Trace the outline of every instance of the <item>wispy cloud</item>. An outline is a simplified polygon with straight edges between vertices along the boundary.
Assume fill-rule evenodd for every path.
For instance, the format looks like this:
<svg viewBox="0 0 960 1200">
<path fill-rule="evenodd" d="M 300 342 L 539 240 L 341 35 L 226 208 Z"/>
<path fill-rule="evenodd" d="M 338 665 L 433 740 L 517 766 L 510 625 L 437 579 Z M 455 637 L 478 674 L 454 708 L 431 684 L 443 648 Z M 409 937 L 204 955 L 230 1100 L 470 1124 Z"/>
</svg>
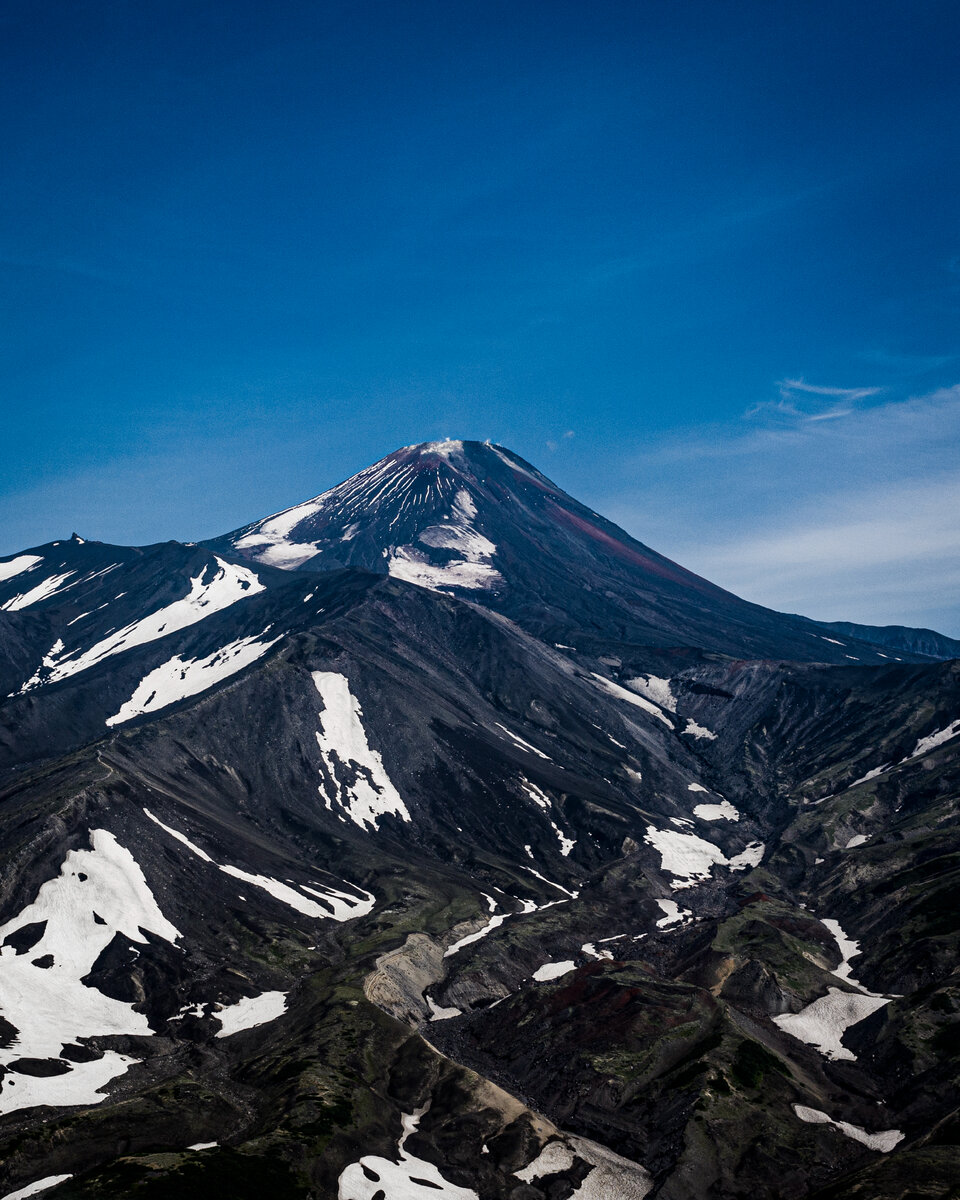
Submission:
<svg viewBox="0 0 960 1200">
<path fill-rule="evenodd" d="M 790 420 L 796 418 L 812 422 L 834 420 L 851 414 L 859 403 L 882 394 L 885 389 L 878 387 L 842 387 L 811 384 L 802 379 L 785 378 L 776 383 L 779 400 L 763 401 L 751 407 L 745 415 L 749 418 L 767 415 Z"/>
<path fill-rule="evenodd" d="M 636 536 L 735 592 L 772 607 L 824 618 L 931 625 L 955 636 L 960 634 L 960 465 L 960 385 L 904 400 L 861 403 L 881 395 L 877 388 L 807 390 L 799 393 L 836 401 L 838 391 L 857 393 L 860 404 L 829 406 L 830 420 L 814 420 L 804 407 L 792 412 L 783 401 L 758 409 L 739 423 L 712 427 L 695 437 L 671 437 L 631 458 L 620 487 L 598 502 Z"/>
<path fill-rule="evenodd" d="M 785 399 L 794 398 L 798 392 L 815 396 L 836 398 L 851 403 L 879 394 L 883 389 L 879 387 L 846 387 L 826 386 L 810 384 L 801 379 L 788 379 L 779 380 L 777 386 L 781 396 Z"/>
<path fill-rule="evenodd" d="M 572 439 L 575 435 L 574 430 L 567 430 L 562 434 L 560 439 L 552 438 L 547 439 L 545 444 L 548 450 L 552 453 L 556 452 L 560 447 L 562 441 Z"/>
</svg>

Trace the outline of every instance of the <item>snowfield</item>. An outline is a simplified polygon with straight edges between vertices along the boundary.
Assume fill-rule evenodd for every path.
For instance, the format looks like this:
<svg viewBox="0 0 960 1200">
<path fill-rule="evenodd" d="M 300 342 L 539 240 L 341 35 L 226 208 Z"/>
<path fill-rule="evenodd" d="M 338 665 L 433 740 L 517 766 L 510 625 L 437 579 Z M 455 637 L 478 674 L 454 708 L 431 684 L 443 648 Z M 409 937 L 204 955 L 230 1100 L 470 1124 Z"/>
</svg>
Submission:
<svg viewBox="0 0 960 1200">
<path fill-rule="evenodd" d="M 315 735 L 329 776 L 319 787 L 328 809 L 332 810 L 334 802 L 359 828 L 376 830 L 382 815 L 391 814 L 408 823 L 412 818 L 386 771 L 380 754 L 369 746 L 361 718 L 362 714 L 360 703 L 352 693 L 346 676 L 334 672 L 314 671 L 312 678 L 324 705 L 320 714 L 321 730 Z M 343 766 L 347 768 L 354 779 L 344 778 Z M 335 786 L 335 794 L 331 796 L 331 780 Z"/>
<path fill-rule="evenodd" d="M 836 1121 L 823 1112 L 803 1105 L 794 1104 L 793 1108 L 799 1119 L 807 1123 L 828 1124 L 836 1128 L 846 1136 L 882 1153 L 889 1153 L 905 1136 L 901 1131 L 893 1129 L 873 1134 L 867 1132 L 861 1128 L 844 1121 Z"/>
<path fill-rule="evenodd" d="M 280 638 L 261 643 L 254 637 L 247 637 L 230 643 L 206 657 L 198 660 L 185 660 L 175 656 L 151 671 L 140 683 L 129 700 L 123 704 L 117 713 L 106 720 L 106 726 L 114 726 L 148 713 L 158 711 L 189 697 L 199 694 L 237 673 L 263 656 Z"/>
<path fill-rule="evenodd" d="M 231 1005 L 222 1008 L 214 1014 L 221 1024 L 221 1028 L 215 1035 L 219 1038 L 225 1038 L 247 1029 L 273 1021 L 283 1014 L 287 1005 L 286 993 L 279 991 L 269 991 L 253 997 L 242 998 Z"/>
<path fill-rule="evenodd" d="M 210 564 L 189 581 L 190 589 L 187 595 L 108 635 L 85 650 L 67 649 L 56 655 L 49 652 L 44 664 L 22 688 L 22 692 L 73 676 L 94 666 L 109 657 L 134 647 L 148 643 L 192 625 L 246 598 L 264 590 L 264 586 L 252 571 L 215 557 L 215 566 Z M 51 666 L 46 665 L 48 658 L 53 662 Z"/>
<path fill-rule="evenodd" d="M 476 1191 L 451 1184 L 436 1166 L 407 1152 L 405 1146 L 407 1139 L 417 1128 L 427 1107 L 402 1116 L 402 1133 L 397 1146 L 397 1161 L 373 1155 L 364 1156 L 344 1169 L 338 1180 L 338 1200 L 372 1200 L 376 1197 L 386 1200 L 480 1200 Z"/>
<path fill-rule="evenodd" d="M 661 869 L 675 877 L 671 887 L 675 890 L 684 889 L 710 877 L 713 866 L 725 867 L 736 872 L 760 865 L 765 849 L 763 843 L 756 842 L 749 845 L 740 853 L 729 859 L 719 847 L 693 834 L 657 829 L 652 825 L 647 827 L 644 841 L 657 850 L 661 857 Z"/>
<path fill-rule="evenodd" d="M 145 931 L 175 944 L 181 933 L 163 916 L 138 864 L 111 832 L 96 828 L 89 833 L 91 849 L 68 851 L 58 876 L 42 885 L 36 898 L 0 929 L 0 942 L 27 926 L 42 925 L 40 936 L 21 954 L 11 945 L 0 947 L 0 1010 L 17 1031 L 10 1047 L 0 1050 L 0 1064 L 10 1066 L 22 1058 L 56 1060 L 68 1068 L 63 1074 L 36 1076 L 9 1072 L 0 1079 L 0 1114 L 40 1104 L 97 1104 L 105 1098 L 100 1089 L 136 1060 L 110 1051 L 90 1062 L 71 1063 L 59 1058 L 62 1048 L 80 1038 L 118 1034 L 152 1035 L 147 1018 L 126 1002 L 114 999 L 82 982 L 118 932 L 135 944 L 146 944 Z"/>
</svg>

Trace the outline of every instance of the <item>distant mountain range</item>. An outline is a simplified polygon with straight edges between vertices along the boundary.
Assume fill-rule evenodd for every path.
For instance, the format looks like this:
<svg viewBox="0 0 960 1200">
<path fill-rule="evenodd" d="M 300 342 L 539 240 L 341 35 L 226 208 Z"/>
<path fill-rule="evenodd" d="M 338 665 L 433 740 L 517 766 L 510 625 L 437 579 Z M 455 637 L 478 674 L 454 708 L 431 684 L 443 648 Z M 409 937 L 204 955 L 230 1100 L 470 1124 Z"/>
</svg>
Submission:
<svg viewBox="0 0 960 1200">
<path fill-rule="evenodd" d="M 0 1197 L 311 1197 L 317 1200 L 605 1200 L 619 1197 L 889 1200 L 960 1195 L 960 975 L 958 971 L 960 672 L 956 642 L 930 631 L 818 622 L 750 604 L 673 563 L 576 501 L 512 451 L 488 443 L 447 441 L 403 448 L 318 497 L 206 543 L 117 548 L 74 536 L 0 561 Z"/>
</svg>

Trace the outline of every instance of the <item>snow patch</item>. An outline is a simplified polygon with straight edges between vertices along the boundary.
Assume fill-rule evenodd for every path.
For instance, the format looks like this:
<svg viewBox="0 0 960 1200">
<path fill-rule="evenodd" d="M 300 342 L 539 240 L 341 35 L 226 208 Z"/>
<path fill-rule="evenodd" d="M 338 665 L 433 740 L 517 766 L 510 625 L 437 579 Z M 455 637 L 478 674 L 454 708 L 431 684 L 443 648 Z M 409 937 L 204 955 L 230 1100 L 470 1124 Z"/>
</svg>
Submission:
<svg viewBox="0 0 960 1200">
<path fill-rule="evenodd" d="M 713 865 L 726 866 L 728 861 L 723 852 L 715 845 L 695 835 L 657 829 L 648 825 L 644 839 L 661 855 L 661 869 L 674 876 L 673 889 L 679 890 L 693 886 L 697 881 L 709 878 Z"/>
<path fill-rule="evenodd" d="M 17 611 L 47 599 L 63 590 L 65 582 L 77 573 L 69 571 L 62 574 L 49 577 L 28 591 L 11 598 L 0 605 L 0 610 Z"/>
<path fill-rule="evenodd" d="M 700 725 L 691 718 L 688 718 L 686 726 L 683 731 L 683 734 L 692 736 L 699 739 L 715 740 L 717 735 L 705 727 Z"/>
<path fill-rule="evenodd" d="M 297 542 L 289 537 L 294 527 L 316 515 L 323 509 L 326 501 L 332 494 L 331 490 L 311 500 L 274 515 L 260 522 L 233 544 L 240 550 L 254 550 L 253 558 L 262 564 L 288 569 L 294 569 L 317 554 L 318 547 L 316 543 Z"/>
<path fill-rule="evenodd" d="M 697 881 L 708 879 L 714 865 L 725 867 L 735 871 L 744 870 L 759 864 L 765 850 L 764 843 L 753 842 L 738 854 L 729 859 L 719 847 L 693 834 L 662 830 L 658 830 L 653 826 L 648 826 L 643 840 L 655 848 L 661 855 L 661 869 L 674 876 L 673 890 L 679 890 L 693 886 Z"/>
<path fill-rule="evenodd" d="M 521 1170 L 514 1172 L 516 1177 L 526 1183 L 531 1183 L 544 1176 L 568 1170 L 574 1165 L 574 1155 L 571 1149 L 562 1142 L 554 1141 L 544 1146 L 537 1158 Z"/>
<path fill-rule="evenodd" d="M 760 865 L 765 851 L 765 844 L 761 842 L 752 842 L 744 850 L 731 858 L 728 863 L 730 870 L 737 871 L 749 869 Z"/>
<path fill-rule="evenodd" d="M 385 770 L 380 753 L 369 746 L 361 718 L 361 705 L 351 692 L 347 678 L 343 674 L 316 671 L 311 674 L 324 706 L 320 714 L 321 730 L 316 736 L 328 777 L 319 787 L 328 809 L 333 811 L 333 800 L 360 829 L 377 829 L 380 818 L 390 813 L 407 822 L 412 821 L 409 812 Z M 337 790 L 333 799 L 326 790 L 331 786 Z"/>
<path fill-rule="evenodd" d="M 587 1162 L 592 1168 L 583 1181 L 571 1194 L 571 1200 L 643 1200 L 655 1185 L 652 1177 L 639 1165 L 590 1140 L 570 1134 L 563 1134 L 564 1142 L 553 1141 L 544 1146 L 537 1158 L 514 1175 L 525 1183 L 532 1183 L 541 1178 L 573 1167 L 575 1156 Z"/>
<path fill-rule="evenodd" d="M 870 770 L 860 777 L 846 786 L 843 790 L 848 790 L 872 779 L 890 770 L 893 764 L 888 764 Z"/>
<path fill-rule="evenodd" d="M 0 582 L 5 581 L 32 568 L 38 563 L 42 561 L 42 556 L 30 555 L 21 555 L 12 559 L 0 563 Z"/>
<path fill-rule="evenodd" d="M 788 1034 L 818 1049 L 825 1057 L 835 1060 L 856 1061 L 856 1055 L 842 1044 L 842 1037 L 847 1029 L 858 1023 L 889 1002 L 888 998 L 847 991 L 831 987 L 826 995 L 813 1001 L 797 1014 L 784 1014 L 773 1017 L 773 1021 Z"/>
<path fill-rule="evenodd" d="M 24 1200 L 56 1185 L 72 1178 L 72 1174 L 60 1174 L 43 1178 L 5 1195 L 1 1200 Z"/>
<path fill-rule="evenodd" d="M 286 993 L 279 991 L 269 991 L 253 997 L 242 998 L 233 1004 L 222 1008 L 214 1014 L 221 1024 L 221 1029 L 217 1032 L 216 1037 L 225 1038 L 247 1029 L 273 1021 L 283 1014 L 287 1006 Z"/>
<path fill-rule="evenodd" d="M 259 579 L 252 571 L 215 557 L 215 566 L 210 564 L 191 580 L 188 595 L 108 635 L 83 652 L 72 650 L 55 657 L 52 669 L 46 674 L 42 669 L 20 689 L 24 693 L 41 684 L 56 682 L 90 668 L 107 658 L 136 646 L 143 645 L 192 625 L 244 598 L 265 590 Z"/>
<path fill-rule="evenodd" d="M 960 733 L 960 719 L 957 719 L 944 729 L 920 739 L 906 761 L 919 757 L 956 736 Z"/>
<path fill-rule="evenodd" d="M 612 961 L 614 956 L 608 950 L 597 950 L 593 942 L 588 942 L 581 945 L 581 952 L 590 957 L 599 960 L 608 960 Z M 604 939 L 607 940 L 615 940 L 613 939 Z"/>
<path fill-rule="evenodd" d="M 443 1007 L 438 1005 L 430 995 L 424 996 L 430 1012 L 430 1021 L 437 1021 L 449 1019 L 462 1015 L 462 1011 L 454 1007 Z"/>
<path fill-rule="evenodd" d="M 534 803 L 547 814 L 551 813 L 553 806 L 551 800 L 541 789 L 521 776 L 521 784 L 522 788 Z M 552 818 L 548 814 L 547 819 L 560 844 L 560 851 L 563 856 L 569 856 L 576 843 L 576 839 L 572 839 L 566 836 Z"/>
<path fill-rule="evenodd" d="M 191 696 L 197 695 L 239 672 L 260 658 L 279 641 L 280 637 L 262 643 L 253 636 L 234 641 L 202 659 L 182 660 L 178 654 L 148 673 L 115 715 L 106 719 L 106 726 L 114 726 L 150 712 L 156 712 Z"/>
<path fill-rule="evenodd" d="M 842 1044 L 842 1036 L 846 1029 L 857 1023 L 888 1003 L 892 997 L 879 995 L 871 992 L 851 975 L 850 960 L 861 953 L 859 943 L 848 937 L 836 919 L 827 918 L 820 921 L 837 940 L 842 962 L 831 973 L 858 991 L 854 994 L 830 987 L 827 995 L 814 1001 L 797 1014 L 786 1014 L 772 1018 L 780 1027 L 799 1039 L 815 1046 L 827 1057 L 855 1061 L 856 1056 Z"/>
<path fill-rule="evenodd" d="M 844 848 L 847 849 L 854 848 L 864 844 L 869 841 L 869 835 L 858 834 L 851 837 L 847 842 Z"/>
<path fill-rule="evenodd" d="M 656 902 L 664 914 L 656 923 L 657 928 L 667 928 L 676 924 L 681 924 L 694 915 L 689 910 L 683 909 L 673 900 L 657 898 Z"/>
<path fill-rule="evenodd" d="M 488 904 L 490 912 L 493 914 L 485 925 L 481 929 L 462 938 L 448 947 L 444 952 L 444 958 L 452 957 L 463 948 L 484 938 L 501 925 L 512 914 L 508 913 L 496 914 L 497 902 L 491 895 L 483 894 Z"/>
<path fill-rule="evenodd" d="M 18 954 L 12 945 L 0 947 L 0 1010 L 17 1031 L 11 1046 L 0 1050 L 0 1064 L 8 1066 L 21 1058 L 58 1059 L 63 1046 L 82 1038 L 118 1034 L 151 1035 L 148 1019 L 128 1005 L 82 983 L 100 955 L 118 933 L 135 943 L 146 944 L 145 930 L 174 944 L 181 933 L 163 916 L 137 862 L 110 832 L 97 828 L 89 833 L 91 849 L 68 851 L 57 877 L 42 884 L 35 900 L 0 928 L 0 942 L 25 925 L 44 924 L 42 936 L 25 954 Z M 68 1072 L 44 1078 L 9 1072 L 0 1080 L 0 1114 L 40 1104 L 71 1105 L 100 1103 L 105 1097 L 99 1090 L 136 1060 L 111 1051 L 88 1063 L 71 1063 Z M 36 967 L 33 960 L 51 956 L 50 967 Z"/>
<path fill-rule="evenodd" d="M 300 891 L 280 881 L 267 876 L 248 873 L 237 867 L 219 864 L 183 834 L 160 821 L 152 812 L 144 808 L 145 815 L 166 832 L 184 845 L 200 859 L 215 866 L 224 873 L 247 882 L 267 892 L 275 898 L 307 916 L 317 919 L 331 919 L 341 922 L 368 914 L 375 906 L 375 896 L 357 887 L 363 898 L 317 883 L 312 887 L 305 884 L 300 885 Z M 306 892 L 322 901 L 322 906 L 306 898 L 301 892 Z"/>
<path fill-rule="evenodd" d="M 503 725 L 498 722 L 495 725 L 504 732 L 519 747 L 533 753 L 543 759 L 548 761 L 552 761 L 549 756 L 526 741 Z"/>
<path fill-rule="evenodd" d="M 478 534 L 472 539 L 466 539 L 453 547 L 463 554 L 476 556 L 453 560 L 444 564 L 433 564 L 424 553 L 411 546 L 398 546 L 388 561 L 388 572 L 390 576 L 430 590 L 443 591 L 450 588 L 487 589 L 503 582 L 502 577 L 489 560 L 497 549 L 494 545 Z M 424 541 L 430 530 L 426 530 L 419 540 Z"/>
<path fill-rule="evenodd" d="M 450 1183 L 433 1164 L 409 1154 L 404 1148 L 409 1135 L 417 1130 L 420 1119 L 426 1110 L 426 1106 L 410 1114 L 402 1114 L 402 1134 L 397 1147 L 397 1162 L 374 1155 L 364 1156 L 344 1169 L 338 1180 L 338 1200 L 371 1200 L 375 1197 L 381 1197 L 385 1200 L 479 1200 L 477 1192 Z"/>
<path fill-rule="evenodd" d="M 723 800 L 718 804 L 697 804 L 693 810 L 694 816 L 706 821 L 716 821 L 722 819 L 738 823 L 740 816 L 739 812 L 728 800 Z"/>
<path fill-rule="evenodd" d="M 620 685 L 593 671 L 591 676 L 603 690 L 615 698 L 622 700 L 642 709 L 660 720 L 672 730 L 673 726 L 671 721 L 656 704 Z"/>
<path fill-rule="evenodd" d="M 794 1104 L 793 1109 L 798 1118 L 804 1122 L 816 1124 L 828 1124 L 836 1128 L 846 1136 L 863 1144 L 873 1150 L 888 1154 L 905 1137 L 904 1132 L 894 1129 L 871 1134 L 861 1128 L 844 1121 L 836 1121 L 823 1112 L 803 1105 Z"/>
<path fill-rule="evenodd" d="M 624 681 L 625 685 L 644 696 L 655 704 L 672 712 L 676 712 L 677 700 L 671 691 L 670 680 L 652 675 L 643 675 Z"/>
<path fill-rule="evenodd" d="M 561 977 L 575 969 L 575 963 L 572 959 L 563 961 L 549 962 L 536 969 L 532 977 L 536 982 L 546 982 Z"/>
</svg>

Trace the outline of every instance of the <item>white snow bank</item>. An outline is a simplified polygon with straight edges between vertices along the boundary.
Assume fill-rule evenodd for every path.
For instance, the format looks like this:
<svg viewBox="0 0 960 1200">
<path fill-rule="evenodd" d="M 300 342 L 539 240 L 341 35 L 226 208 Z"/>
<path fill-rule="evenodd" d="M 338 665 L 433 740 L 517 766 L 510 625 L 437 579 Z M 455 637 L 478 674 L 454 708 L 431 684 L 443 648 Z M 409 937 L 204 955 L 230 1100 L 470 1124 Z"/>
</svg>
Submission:
<svg viewBox="0 0 960 1200">
<path fill-rule="evenodd" d="M 543 982 L 552 980 L 560 977 L 574 970 L 576 963 L 572 960 L 563 960 L 565 961 L 549 962 L 544 964 L 534 972 L 532 978 L 538 982 Z"/>
<path fill-rule="evenodd" d="M 675 877 L 672 887 L 676 890 L 692 886 L 696 881 L 709 878 L 712 866 L 726 866 L 728 861 L 722 850 L 711 843 L 695 835 L 657 829 L 648 825 L 644 840 L 658 851 L 661 857 L 661 868 Z"/>
<path fill-rule="evenodd" d="M 430 995 L 424 996 L 430 1012 L 430 1021 L 437 1021 L 449 1019 L 462 1015 L 461 1011 L 455 1007 L 443 1007 L 438 1005 Z"/>
<path fill-rule="evenodd" d="M 752 842 L 745 849 L 730 859 L 728 865 L 731 870 L 736 871 L 745 870 L 757 866 L 761 863 L 765 849 L 765 844 L 761 842 Z"/>
<path fill-rule="evenodd" d="M 858 1023 L 889 1002 L 887 998 L 829 988 L 828 994 L 813 1001 L 797 1014 L 784 1014 L 773 1017 L 774 1022 L 788 1034 L 818 1049 L 825 1057 L 835 1060 L 856 1061 L 856 1055 L 842 1044 L 842 1038 L 847 1029 Z"/>
<path fill-rule="evenodd" d="M 549 755 L 538 749 L 500 723 L 496 722 L 496 727 L 503 731 L 518 746 L 548 761 L 552 761 Z"/>
<path fill-rule="evenodd" d="M 869 835 L 858 834 L 851 837 L 847 842 L 844 848 L 849 849 L 862 845 L 869 841 Z"/>
<path fill-rule="evenodd" d="M 513 1173 L 516 1177 L 526 1183 L 532 1183 L 541 1177 L 570 1169 L 573 1165 L 575 1155 L 568 1145 L 558 1141 L 553 1141 L 544 1146 L 539 1155 L 524 1168 Z"/>
<path fill-rule="evenodd" d="M 573 1194 L 570 1200 L 643 1200 L 654 1187 L 654 1179 L 643 1167 L 597 1143 L 583 1137 L 567 1134 L 566 1138 L 578 1156 L 591 1164 L 593 1168 Z"/>
<path fill-rule="evenodd" d="M 90 831 L 91 850 L 69 850 L 57 877 L 42 884 L 36 899 L 0 928 L 0 942 L 26 925 L 45 924 L 41 938 L 26 952 L 18 955 L 11 944 L 0 949 L 0 1012 L 18 1030 L 11 1046 L 0 1050 L 0 1064 L 9 1065 L 21 1058 L 58 1059 L 63 1046 L 80 1038 L 118 1034 L 151 1035 L 148 1019 L 126 1002 L 116 1000 L 81 982 L 118 932 L 134 943 L 146 944 L 145 930 L 173 943 L 181 936 L 178 930 L 163 916 L 137 862 L 109 831 L 99 829 Z M 85 1063 L 71 1063 L 68 1073 L 41 1078 L 8 1072 L 0 1082 L 0 1114 L 40 1104 L 94 1104 L 105 1098 L 98 1090 L 136 1060 L 109 1051 L 101 1058 Z M 34 962 L 53 959 L 48 967 L 36 966 Z"/>
<path fill-rule="evenodd" d="M 315 735 L 330 779 L 321 784 L 319 789 L 328 809 L 332 811 L 334 801 L 360 829 L 377 829 L 380 817 L 392 813 L 408 823 L 411 818 L 406 806 L 386 772 L 380 753 L 369 746 L 361 718 L 362 714 L 360 703 L 351 693 L 348 679 L 340 673 L 315 671 L 311 676 L 325 706 L 320 713 L 321 730 Z M 331 780 L 336 788 L 335 798 L 326 793 Z M 353 778 L 344 779 L 344 767 Z"/>
<path fill-rule="evenodd" d="M 941 730 L 920 739 L 906 761 L 923 755 L 954 737 L 960 734 L 960 719 L 957 719 L 948 726 Z"/>
<path fill-rule="evenodd" d="M 450 588 L 485 589 L 502 582 L 502 577 L 491 563 L 456 560 L 442 565 L 430 563 L 424 554 L 412 547 L 404 546 L 397 548 L 388 563 L 388 572 L 391 576 L 430 590 L 443 591 Z"/>
<path fill-rule="evenodd" d="M 0 562 L 0 582 L 5 581 L 33 567 L 42 560 L 42 556 L 30 555 L 21 555 L 5 562 Z"/>
<path fill-rule="evenodd" d="M 572 1192 L 572 1200 L 642 1200 L 653 1188 L 654 1182 L 650 1175 L 639 1165 L 590 1140 L 570 1134 L 563 1134 L 564 1141 L 553 1141 L 544 1146 L 537 1158 L 520 1171 L 514 1172 L 516 1177 L 526 1183 L 533 1183 L 540 1178 L 572 1168 L 575 1155 L 590 1164 L 592 1168 L 581 1184 Z"/>
<path fill-rule="evenodd" d="M 90 668 L 106 658 L 136 646 L 145 644 L 192 625 L 240 600 L 264 590 L 264 586 L 252 571 L 215 557 L 214 564 L 209 564 L 195 577 L 190 579 L 190 590 L 186 596 L 108 635 L 84 651 L 71 649 L 57 656 L 49 673 L 39 671 L 24 686 L 22 691 L 27 691 L 43 683 L 56 682 Z"/>
<path fill-rule="evenodd" d="M 497 902 L 491 895 L 483 894 L 492 915 L 486 924 L 481 929 L 462 938 L 448 947 L 443 954 L 445 958 L 453 956 L 466 946 L 474 943 L 489 935 L 493 930 L 497 928 L 512 914 L 508 913 L 496 914 Z"/>
<path fill-rule="evenodd" d="M 267 876 L 248 872 L 234 866 L 220 866 L 220 870 L 233 877 L 248 883 L 265 891 L 276 899 L 304 915 L 317 919 L 331 918 L 335 916 L 329 908 L 307 898 L 294 888 L 287 884 Z"/>
<path fill-rule="evenodd" d="M 683 734 L 692 736 L 699 739 L 715 740 L 717 735 L 705 727 L 700 725 L 691 718 L 688 718 L 686 726 L 683 731 Z"/>
<path fill-rule="evenodd" d="M 457 557 L 442 563 L 433 562 L 425 552 L 412 545 L 396 547 L 388 559 L 388 572 L 392 576 L 431 590 L 442 590 L 452 587 L 471 589 L 486 589 L 502 583 L 502 577 L 493 564 L 497 546 L 476 529 L 472 522 L 477 512 L 475 502 L 469 492 L 462 488 L 455 495 L 452 507 L 443 523 L 428 527 L 419 534 L 418 541 L 426 547 L 455 553 Z"/>
<path fill-rule="evenodd" d="M 264 655 L 280 638 L 262 643 L 252 636 L 229 643 L 205 658 L 185 661 L 176 655 L 148 673 L 116 714 L 106 720 L 106 726 L 114 726 L 149 712 L 155 712 L 191 696 L 199 694 L 237 673 Z"/>
<path fill-rule="evenodd" d="M 657 704 L 651 702 L 645 698 L 595 672 L 591 672 L 593 679 L 606 692 L 615 698 L 629 703 L 634 706 L 642 709 L 657 718 L 669 728 L 673 728 L 672 723 Z"/>
<path fill-rule="evenodd" d="M 661 869 L 676 877 L 671 885 L 674 890 L 679 890 L 692 886 L 699 880 L 709 879 L 713 865 L 738 871 L 759 865 L 765 850 L 764 844 L 760 842 L 751 843 L 741 852 L 729 859 L 719 847 L 693 834 L 657 829 L 653 826 L 648 826 L 643 840 L 658 851 L 661 857 Z"/>
<path fill-rule="evenodd" d="M 673 925 L 684 923 L 688 918 L 692 918 L 693 914 L 690 910 L 683 909 L 673 900 L 659 898 L 655 901 L 665 915 L 656 921 L 657 928 L 668 928 Z"/>
<path fill-rule="evenodd" d="M 588 942 L 581 945 L 581 952 L 588 956 L 597 960 L 613 960 L 613 954 L 606 950 L 598 950 L 593 942 Z"/>
<path fill-rule="evenodd" d="M 359 1161 L 348 1165 L 338 1179 L 338 1200 L 373 1200 L 373 1196 L 382 1196 L 386 1200 L 479 1200 L 477 1192 L 450 1183 L 433 1164 L 412 1155 L 405 1150 L 405 1144 L 410 1134 L 415 1131 L 426 1108 L 402 1116 L 403 1133 L 397 1145 L 397 1162 L 374 1155 L 363 1156 Z"/>
<path fill-rule="evenodd" d="M 672 692 L 669 680 L 653 675 L 643 675 L 635 678 L 624 680 L 625 685 L 644 696 L 655 704 L 672 712 L 676 712 L 677 699 Z"/>
<path fill-rule="evenodd" d="M 796 1116 L 801 1120 L 808 1123 L 832 1125 L 848 1137 L 859 1142 L 876 1151 L 887 1153 L 894 1149 L 905 1136 L 903 1132 L 893 1129 L 872 1134 L 845 1121 L 836 1121 L 823 1112 L 803 1105 L 793 1104 Z"/>
<path fill-rule="evenodd" d="M 61 1174 L 46 1177 L 5 1195 L 1 1200 L 24 1200 L 56 1185 L 72 1178 L 72 1174 Z"/>
<path fill-rule="evenodd" d="M 693 812 L 696 817 L 706 821 L 714 821 L 723 819 L 734 822 L 738 822 L 740 817 L 739 811 L 728 800 L 723 800 L 718 804 L 699 804 L 694 807 Z"/>
<path fill-rule="evenodd" d="M 316 543 L 297 542 L 289 537 L 294 527 L 319 513 L 331 493 L 327 492 L 316 498 L 274 515 L 261 522 L 234 543 L 236 548 L 254 550 L 254 558 L 263 564 L 292 570 L 317 554 L 318 547 Z"/>
<path fill-rule="evenodd" d="M 709 789 L 697 783 L 691 783 L 687 786 L 689 791 L 701 793 L 709 793 Z"/>
<path fill-rule="evenodd" d="M 8 611 L 17 611 L 47 599 L 64 589 L 64 584 L 77 573 L 69 571 L 62 574 L 52 576 L 42 581 L 26 592 L 13 597 L 0 604 L 0 609 Z"/>
<path fill-rule="evenodd" d="M 835 938 L 841 955 L 842 962 L 832 973 L 846 982 L 866 993 L 867 989 L 857 980 L 852 977 L 851 970 L 849 963 L 852 958 L 861 955 L 859 942 L 847 936 L 837 920 L 831 918 L 825 918 L 820 921 Z"/>
<path fill-rule="evenodd" d="M 565 835 L 549 814 L 552 810 L 553 806 L 551 799 L 538 786 L 521 776 L 521 788 L 535 804 L 547 815 L 547 819 L 560 844 L 560 851 L 563 856 L 569 856 L 577 841 Z"/>
<path fill-rule="evenodd" d="M 216 1035 L 219 1039 L 231 1036 L 238 1032 L 264 1024 L 277 1019 L 287 1008 L 286 992 L 278 991 L 269 991 L 253 997 L 242 998 L 233 1004 L 222 1008 L 214 1014 L 221 1024 L 221 1028 Z"/>
<path fill-rule="evenodd" d="M 870 770 L 860 777 L 848 785 L 843 790 L 849 790 L 863 783 L 871 780 L 888 771 L 892 768 L 892 764 L 887 764 Z"/>
</svg>

